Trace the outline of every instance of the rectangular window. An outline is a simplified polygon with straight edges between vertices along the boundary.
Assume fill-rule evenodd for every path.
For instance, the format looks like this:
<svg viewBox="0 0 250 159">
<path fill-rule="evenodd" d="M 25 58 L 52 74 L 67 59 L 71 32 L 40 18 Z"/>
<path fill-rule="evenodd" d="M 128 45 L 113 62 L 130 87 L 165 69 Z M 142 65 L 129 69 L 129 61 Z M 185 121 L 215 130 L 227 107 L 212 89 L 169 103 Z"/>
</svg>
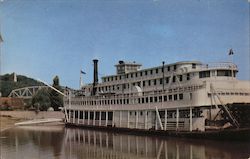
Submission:
<svg viewBox="0 0 250 159">
<path fill-rule="evenodd" d="M 159 102 L 162 102 L 162 96 L 159 96 Z"/>
<path fill-rule="evenodd" d="M 155 70 L 156 74 L 158 74 L 158 69 Z"/>
<path fill-rule="evenodd" d="M 173 76 L 172 82 L 175 83 L 176 81 L 176 76 Z"/>
<path fill-rule="evenodd" d="M 172 101 L 172 95 L 168 95 L 169 102 L 170 101 Z"/>
<path fill-rule="evenodd" d="M 182 75 L 179 76 L 179 80 L 181 83 L 182 79 Z"/>
<path fill-rule="evenodd" d="M 145 81 L 143 81 L 143 86 L 145 86 Z"/>
<path fill-rule="evenodd" d="M 160 84 L 162 84 L 162 80 L 163 81 L 161 77 L 160 82 Z"/>
<path fill-rule="evenodd" d="M 148 98 L 150 99 L 150 103 L 154 102 L 153 101 L 153 97 Z"/>
<path fill-rule="evenodd" d="M 164 95 L 164 101 L 167 101 L 167 95 Z"/>
<path fill-rule="evenodd" d="M 139 76 L 138 75 L 137 71 L 135 74 L 135 77 Z"/>
<path fill-rule="evenodd" d="M 170 66 L 169 67 L 168 65 L 167 70 L 170 71 Z"/>
<path fill-rule="evenodd" d="M 179 100 L 183 100 L 183 94 L 179 94 Z"/>
<path fill-rule="evenodd" d="M 174 100 L 175 100 L 179 99 L 177 98 L 177 94 L 174 94 Z"/>
<path fill-rule="evenodd" d="M 152 75 L 153 74 L 153 70 L 150 70 L 150 74 Z"/>
<path fill-rule="evenodd" d="M 148 97 L 146 97 L 146 103 L 148 103 Z"/>
<path fill-rule="evenodd" d="M 156 97 L 158 96 L 154 97 L 154 102 L 157 102 L 158 101 L 158 97 Z"/>
<path fill-rule="evenodd" d="M 168 82 L 169 84 L 169 77 L 168 77 L 165 79 L 167 84 Z"/>
<path fill-rule="evenodd" d="M 154 85 L 158 84 L 157 83 L 157 80 L 155 78 L 154 80 Z"/>
<path fill-rule="evenodd" d="M 205 78 L 210 77 L 210 71 L 203 71 L 199 72 L 199 78 Z"/>
<path fill-rule="evenodd" d="M 131 78 L 133 78 L 133 73 L 131 73 Z"/>
<path fill-rule="evenodd" d="M 192 69 L 195 69 L 196 68 L 196 64 L 192 64 Z"/>
<path fill-rule="evenodd" d="M 176 70 L 177 66 L 175 64 L 174 66 L 174 70 Z"/>
<path fill-rule="evenodd" d="M 186 76 L 186 79 L 189 80 L 190 80 L 190 76 L 189 72 Z"/>
<path fill-rule="evenodd" d="M 217 76 L 232 76 L 232 71 L 230 70 L 217 70 Z"/>
<path fill-rule="evenodd" d="M 148 86 L 152 85 L 151 84 L 151 80 L 148 81 Z"/>
<path fill-rule="evenodd" d="M 145 75 L 147 75 L 147 71 L 145 71 Z"/>
<path fill-rule="evenodd" d="M 142 74 L 144 73 L 140 72 L 140 76 L 142 76 Z"/>
</svg>

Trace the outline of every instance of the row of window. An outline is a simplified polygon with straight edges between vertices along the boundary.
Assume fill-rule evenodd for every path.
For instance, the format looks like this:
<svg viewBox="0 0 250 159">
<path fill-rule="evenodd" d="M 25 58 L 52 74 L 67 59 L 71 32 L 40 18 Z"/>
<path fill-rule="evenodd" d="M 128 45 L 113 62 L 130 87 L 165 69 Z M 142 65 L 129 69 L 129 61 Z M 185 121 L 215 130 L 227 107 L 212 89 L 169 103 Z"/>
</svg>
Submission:
<svg viewBox="0 0 250 159">
<path fill-rule="evenodd" d="M 122 78 L 122 76 L 124 76 L 124 78 L 129 78 L 140 77 L 138 76 L 142 77 L 144 75 L 146 76 L 150 74 L 151 75 L 153 75 L 153 73 L 158 74 L 159 72 L 163 72 L 163 68 L 156 68 L 156 69 L 141 71 L 142 72 L 129 73 L 125 74 L 125 75 L 114 76 L 108 77 L 103 78 L 103 82 L 107 82 L 117 80 L 121 80 Z M 175 71 L 177 66 L 175 65 L 173 65 L 173 70 Z M 169 65 L 167 68 L 168 72 L 169 70 L 170 72 L 171 68 Z"/>
<path fill-rule="evenodd" d="M 106 120 L 106 117 L 108 120 L 112 120 L 113 118 L 113 114 L 112 112 L 108 112 L 106 115 L 106 112 L 102 112 L 96 111 L 97 112 L 89 111 L 91 112 L 85 111 L 79 111 L 67 110 L 67 112 L 70 116 L 70 118 L 72 118 L 87 119 L 93 120 L 93 119 L 97 120 L 101 119 L 102 120 Z M 132 116 L 136 116 L 137 114 L 141 116 L 145 115 L 149 116 L 150 112 L 148 110 L 147 112 L 141 111 L 129 111 L 129 115 Z M 179 118 L 189 118 L 190 116 L 190 111 L 189 109 L 187 110 L 179 110 Z M 201 117 L 202 112 L 200 109 L 196 108 L 192 110 L 192 117 Z M 177 114 L 176 110 L 168 110 L 167 113 L 167 118 L 176 118 Z M 159 111 L 160 118 L 164 119 L 165 117 L 165 111 Z M 107 114 L 107 118 L 106 116 Z"/>
<path fill-rule="evenodd" d="M 109 99 L 90 101 L 72 101 L 71 104 L 76 105 L 105 105 L 122 104 L 136 104 L 153 103 L 171 101 L 183 100 L 184 98 L 182 93 L 180 94 L 173 94 L 161 96 L 147 97 L 138 98 L 129 100 L 128 98 L 126 99 Z M 67 101 L 66 103 L 68 103 Z"/>
<path fill-rule="evenodd" d="M 232 75 L 232 71 L 233 73 L 234 78 L 235 76 L 235 71 L 229 70 L 217 70 L 217 76 L 226 76 L 231 77 Z M 199 73 L 199 78 L 209 78 L 207 77 L 215 76 L 215 71 L 210 72 L 212 71 L 202 71 L 200 72 Z"/>
<path fill-rule="evenodd" d="M 159 78 L 159 79 L 146 80 L 142 81 L 142 84 L 141 81 L 135 82 L 132 83 L 133 86 L 138 86 L 142 87 L 147 86 L 151 86 L 155 85 L 154 86 L 158 84 L 163 84 L 163 78 Z M 105 91 L 109 91 L 114 90 L 112 91 L 126 89 L 128 88 L 128 90 L 130 86 L 127 82 L 127 84 L 117 85 L 107 86 L 99 87 L 98 90 L 100 92 Z M 183 80 L 183 75 L 179 75 L 177 76 L 173 76 L 172 81 L 172 83 L 178 82 L 182 82 Z M 170 77 L 165 77 L 164 80 L 164 84 L 168 84 L 170 81 Z M 190 74 L 186 74 L 186 80 L 190 80 Z"/>
</svg>

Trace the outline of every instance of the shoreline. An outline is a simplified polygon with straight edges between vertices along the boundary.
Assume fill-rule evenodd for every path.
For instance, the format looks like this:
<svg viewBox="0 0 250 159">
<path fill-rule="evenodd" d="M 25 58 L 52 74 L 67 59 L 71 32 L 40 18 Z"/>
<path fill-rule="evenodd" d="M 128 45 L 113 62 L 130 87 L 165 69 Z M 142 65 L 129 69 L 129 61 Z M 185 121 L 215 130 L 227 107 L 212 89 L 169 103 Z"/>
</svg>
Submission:
<svg viewBox="0 0 250 159">
<path fill-rule="evenodd" d="M 15 118 L 10 116 L 0 115 L 0 133 L 1 133 L 9 129 L 16 127 L 15 124 L 15 123 L 20 122 L 25 120 L 26 119 L 19 118 Z"/>
<path fill-rule="evenodd" d="M 16 123 L 25 121 L 30 120 L 38 119 L 55 118 L 64 119 L 64 115 L 62 112 L 58 111 L 50 111 L 52 112 L 46 111 L 41 111 L 37 113 L 33 111 L 0 111 L 0 133 L 14 127 L 16 127 L 15 124 Z"/>
</svg>

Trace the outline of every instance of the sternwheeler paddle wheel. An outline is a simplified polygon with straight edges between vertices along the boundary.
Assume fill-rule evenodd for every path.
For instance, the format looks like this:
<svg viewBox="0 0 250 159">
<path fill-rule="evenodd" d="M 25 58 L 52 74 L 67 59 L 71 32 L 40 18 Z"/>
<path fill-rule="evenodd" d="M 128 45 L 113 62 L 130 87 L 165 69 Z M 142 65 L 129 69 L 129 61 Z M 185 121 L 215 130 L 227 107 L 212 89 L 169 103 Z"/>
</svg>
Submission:
<svg viewBox="0 0 250 159">
<path fill-rule="evenodd" d="M 213 85 L 211 85 L 211 97 L 214 102 L 216 98 L 217 98 L 220 104 L 218 105 L 214 103 L 213 108 L 214 106 L 216 111 L 217 109 L 217 113 L 213 118 L 209 120 L 207 118 L 206 122 L 206 125 L 208 129 L 223 129 L 238 128 L 236 129 L 243 128 L 250 128 L 250 115 L 249 117 L 250 111 L 250 103 L 240 103 L 224 104 L 219 95 L 213 87 Z"/>
</svg>

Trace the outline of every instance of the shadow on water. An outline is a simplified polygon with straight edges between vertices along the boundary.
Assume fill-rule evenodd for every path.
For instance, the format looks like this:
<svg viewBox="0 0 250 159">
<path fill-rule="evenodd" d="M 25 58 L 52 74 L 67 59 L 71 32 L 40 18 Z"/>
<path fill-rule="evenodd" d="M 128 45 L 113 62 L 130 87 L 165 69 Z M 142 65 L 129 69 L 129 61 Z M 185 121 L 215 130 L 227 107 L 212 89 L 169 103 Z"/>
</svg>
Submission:
<svg viewBox="0 0 250 159">
<path fill-rule="evenodd" d="M 29 126 L 25 127 L 18 127 L 5 132 L 1 134 L 0 142 L 1 150 L 1 157 L 7 159 L 24 158 L 28 159 L 35 158 L 41 159 L 45 158 L 66 159 L 88 158 L 99 159 L 125 159 L 129 158 L 142 159 L 220 159 L 248 158 L 250 155 L 250 143 L 242 142 L 233 142 L 183 139 L 173 138 L 164 138 L 130 135 L 107 132 L 73 128 L 65 128 L 62 126 Z"/>
</svg>

